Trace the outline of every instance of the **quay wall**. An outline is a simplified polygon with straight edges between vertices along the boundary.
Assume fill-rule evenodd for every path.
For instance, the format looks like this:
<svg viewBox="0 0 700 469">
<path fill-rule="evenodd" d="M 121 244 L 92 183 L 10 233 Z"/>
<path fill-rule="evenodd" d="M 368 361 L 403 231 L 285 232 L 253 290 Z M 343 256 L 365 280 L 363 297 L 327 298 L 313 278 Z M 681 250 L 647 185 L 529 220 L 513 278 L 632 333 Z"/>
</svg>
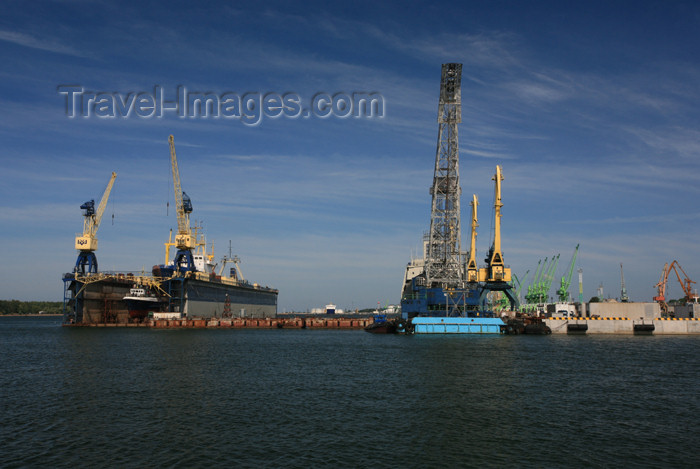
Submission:
<svg viewBox="0 0 700 469">
<path fill-rule="evenodd" d="M 630 334 L 641 333 L 659 335 L 700 335 L 700 318 L 657 318 L 652 320 L 640 319 L 632 319 L 624 317 L 612 318 L 607 318 L 548 318 L 544 321 L 551 329 L 553 334 L 561 333 L 565 334 L 574 332 L 589 334 Z M 585 332 L 581 330 L 581 326 L 588 326 Z M 653 331 L 649 330 L 649 325 L 653 325 Z M 634 325 L 638 326 L 636 332 Z"/>
</svg>

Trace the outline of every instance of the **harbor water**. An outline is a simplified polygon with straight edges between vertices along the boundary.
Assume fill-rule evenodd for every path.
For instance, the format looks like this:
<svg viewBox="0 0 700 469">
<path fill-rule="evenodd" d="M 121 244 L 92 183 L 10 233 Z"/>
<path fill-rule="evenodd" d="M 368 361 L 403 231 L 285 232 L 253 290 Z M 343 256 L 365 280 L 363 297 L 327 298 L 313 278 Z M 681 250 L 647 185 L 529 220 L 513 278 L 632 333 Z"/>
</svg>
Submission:
<svg viewBox="0 0 700 469">
<path fill-rule="evenodd" d="M 375 335 L 356 330 L 165 330 L 134 328 L 62 328 L 58 317 L 4 317 L 0 319 L 0 399 L 3 409 L 0 430 L 0 467 L 311 467 L 699 467 L 697 440 L 700 431 L 700 339 L 696 336 L 625 336 Z"/>
</svg>

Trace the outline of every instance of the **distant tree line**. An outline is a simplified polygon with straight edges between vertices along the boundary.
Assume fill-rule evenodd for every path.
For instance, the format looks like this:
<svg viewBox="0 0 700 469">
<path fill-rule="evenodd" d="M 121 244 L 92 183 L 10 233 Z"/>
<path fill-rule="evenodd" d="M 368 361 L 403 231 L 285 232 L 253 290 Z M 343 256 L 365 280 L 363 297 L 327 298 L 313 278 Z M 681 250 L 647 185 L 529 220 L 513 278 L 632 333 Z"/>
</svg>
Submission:
<svg viewBox="0 0 700 469">
<path fill-rule="evenodd" d="M 63 313 L 63 302 L 34 301 L 4 300 L 0 300 L 0 315 L 19 315 L 38 314 L 42 312 L 45 314 L 59 314 Z"/>
</svg>

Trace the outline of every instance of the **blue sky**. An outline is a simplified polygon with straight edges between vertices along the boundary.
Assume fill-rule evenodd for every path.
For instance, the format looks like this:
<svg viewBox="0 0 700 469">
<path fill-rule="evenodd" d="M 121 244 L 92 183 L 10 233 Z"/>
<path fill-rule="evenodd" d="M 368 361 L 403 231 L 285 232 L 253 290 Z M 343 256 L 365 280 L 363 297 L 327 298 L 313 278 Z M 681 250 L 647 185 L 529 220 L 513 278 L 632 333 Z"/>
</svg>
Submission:
<svg viewBox="0 0 700 469">
<path fill-rule="evenodd" d="M 104 270 L 141 270 L 162 262 L 169 228 L 176 227 L 167 137 L 174 133 L 183 187 L 195 205 L 192 219 L 201 221 L 218 257 L 228 252 L 229 239 L 248 279 L 280 289 L 279 310 L 304 310 L 333 302 L 346 309 L 399 301 L 403 269 L 429 225 L 429 194 L 437 140 L 437 109 L 441 63 L 462 62 L 463 123 L 459 127 L 464 249 L 468 244 L 469 195 L 480 195 L 478 257 L 483 260 L 491 241 L 492 176 L 498 163 L 503 167 L 503 248 L 505 260 L 519 276 L 534 270 L 539 259 L 561 253 L 558 277 L 566 267 L 577 242 L 581 245 L 577 266 L 584 270 L 584 299 L 592 297 L 602 282 L 606 296 L 619 297 L 621 261 L 630 298 L 650 302 L 664 263 L 677 259 L 692 279 L 700 278 L 700 183 L 700 7 L 694 2 L 415 2 L 356 3 L 290 2 L 167 2 L 8 1 L 0 18 L 0 181 L 3 259 L 0 298 L 61 300 L 61 275 L 75 264 L 74 237 L 82 229 L 81 202 L 100 197 L 112 170 L 119 173 L 99 233 L 98 260 Z M 120 94 L 151 92 L 157 84 L 171 100 L 179 84 L 191 91 L 221 93 L 297 93 L 306 104 L 315 93 L 376 92 L 384 98 L 383 118 L 263 118 L 259 125 L 250 126 L 234 119 L 164 117 L 68 118 L 59 85 L 78 85 L 87 90 Z M 683 296 L 676 280 L 669 284 L 669 298 Z"/>
</svg>

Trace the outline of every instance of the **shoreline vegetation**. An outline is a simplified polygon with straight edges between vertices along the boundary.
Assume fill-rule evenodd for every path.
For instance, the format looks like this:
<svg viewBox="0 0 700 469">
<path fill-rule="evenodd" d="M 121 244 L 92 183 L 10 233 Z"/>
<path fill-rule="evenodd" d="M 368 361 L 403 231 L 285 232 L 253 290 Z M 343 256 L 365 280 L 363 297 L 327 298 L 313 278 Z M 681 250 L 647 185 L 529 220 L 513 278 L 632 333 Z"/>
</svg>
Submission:
<svg viewBox="0 0 700 469">
<path fill-rule="evenodd" d="M 2 300 L 0 301 L 0 316 L 46 316 L 63 315 L 63 302 L 37 301 Z"/>
</svg>

